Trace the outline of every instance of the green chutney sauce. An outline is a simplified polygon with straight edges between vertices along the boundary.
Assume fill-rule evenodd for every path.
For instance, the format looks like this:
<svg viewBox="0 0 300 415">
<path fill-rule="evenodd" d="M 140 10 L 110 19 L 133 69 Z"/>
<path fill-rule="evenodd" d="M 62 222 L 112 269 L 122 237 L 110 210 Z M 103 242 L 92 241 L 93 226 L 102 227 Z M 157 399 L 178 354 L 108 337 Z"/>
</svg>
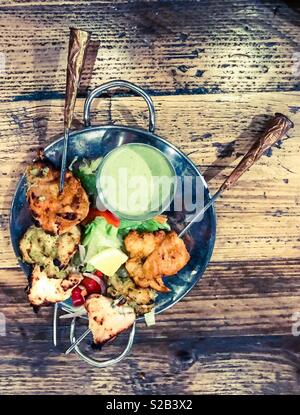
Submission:
<svg viewBox="0 0 300 415">
<path fill-rule="evenodd" d="M 110 210 L 114 212 L 121 217 L 136 220 L 143 220 L 152 217 L 166 209 L 172 200 L 174 195 L 175 187 L 175 172 L 173 167 L 165 155 L 154 147 L 144 144 L 134 143 L 120 146 L 110 152 L 103 160 L 100 167 L 97 180 L 97 185 L 100 198 L 103 204 Z"/>
</svg>

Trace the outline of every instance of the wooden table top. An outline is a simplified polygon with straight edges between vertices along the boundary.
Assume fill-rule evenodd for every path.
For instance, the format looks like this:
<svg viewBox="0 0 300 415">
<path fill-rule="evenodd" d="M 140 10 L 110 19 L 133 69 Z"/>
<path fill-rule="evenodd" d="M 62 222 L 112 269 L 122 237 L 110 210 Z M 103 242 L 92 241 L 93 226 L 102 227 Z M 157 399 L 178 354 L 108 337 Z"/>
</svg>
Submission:
<svg viewBox="0 0 300 415">
<path fill-rule="evenodd" d="M 171 394 L 300 393 L 300 338 L 292 335 L 293 314 L 300 311 L 300 184 L 299 180 L 300 122 L 300 7 L 278 0 L 245 0 L 129 2 L 119 1 L 67 0 L 2 0 L 0 8 L 0 177 L 1 185 L 0 202 L 1 216 L 0 311 L 6 320 L 6 336 L 0 336 L 0 393 L 43 394 Z M 217 203 L 217 240 L 212 260 L 203 278 L 184 300 L 157 318 L 157 324 L 149 329 L 140 324 L 131 356 L 115 367 L 98 369 L 85 365 L 74 353 L 65 358 L 63 351 L 68 347 L 67 328 L 62 324 L 58 350 L 51 343 L 51 308 L 44 308 L 37 316 L 32 312 L 24 292 L 26 283 L 10 245 L 9 226 L 10 205 L 17 182 L 26 165 L 40 149 L 62 133 L 66 59 L 69 25 L 93 31 L 90 59 L 84 73 L 73 127 L 81 126 L 84 97 L 87 91 L 109 80 L 124 79 L 140 85 L 152 95 L 157 111 L 157 133 L 172 142 L 188 155 L 204 175 L 212 192 L 220 185 L 265 126 L 268 119 L 275 112 L 285 113 L 296 125 L 285 140 L 270 151 Z M 141 99 L 129 96 L 107 97 L 98 100 L 93 107 L 94 123 L 114 123 L 147 126 L 147 111 Z M 112 343 L 110 351 L 117 352 L 120 346 Z"/>
</svg>

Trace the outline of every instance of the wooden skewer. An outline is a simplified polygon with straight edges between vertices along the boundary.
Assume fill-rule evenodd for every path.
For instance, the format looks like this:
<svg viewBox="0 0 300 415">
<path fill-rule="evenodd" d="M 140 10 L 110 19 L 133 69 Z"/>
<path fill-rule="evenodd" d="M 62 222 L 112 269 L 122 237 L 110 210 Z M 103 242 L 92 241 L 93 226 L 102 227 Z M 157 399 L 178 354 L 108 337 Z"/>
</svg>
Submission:
<svg viewBox="0 0 300 415">
<path fill-rule="evenodd" d="M 62 192 L 64 188 L 65 174 L 67 166 L 67 156 L 69 137 L 69 131 L 72 123 L 76 98 L 82 70 L 87 49 L 91 34 L 88 32 L 77 29 L 70 28 L 70 33 L 68 57 L 67 72 L 66 89 L 64 115 L 64 145 L 61 165 L 60 182 L 60 192 Z"/>
<path fill-rule="evenodd" d="M 198 212 L 179 234 L 179 238 L 183 236 L 197 220 L 201 218 L 211 205 L 212 206 L 224 191 L 234 186 L 238 180 L 261 156 L 267 150 L 279 140 L 283 138 L 290 128 L 294 127 L 293 122 L 289 120 L 286 116 L 280 113 L 276 113 L 266 130 L 258 140 L 256 141 L 237 166 L 206 205 Z"/>
</svg>

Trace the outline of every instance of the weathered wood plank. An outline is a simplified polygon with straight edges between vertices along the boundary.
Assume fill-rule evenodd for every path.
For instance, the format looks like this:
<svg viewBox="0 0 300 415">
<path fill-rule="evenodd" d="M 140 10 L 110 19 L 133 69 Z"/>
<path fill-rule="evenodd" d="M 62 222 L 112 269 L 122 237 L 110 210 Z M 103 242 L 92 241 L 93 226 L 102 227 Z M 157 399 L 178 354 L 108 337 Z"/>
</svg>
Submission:
<svg viewBox="0 0 300 415">
<path fill-rule="evenodd" d="M 261 217 L 261 213 L 250 215 L 244 213 L 237 215 L 218 215 L 218 223 L 217 238 L 212 259 L 214 261 L 226 261 L 251 260 L 255 261 L 257 258 L 266 260 L 295 259 L 299 258 L 299 221 L 298 217 L 285 217 L 280 218 L 276 217 Z M 2 226 L 3 231 L 0 238 L 2 259 L 0 268 L 13 268 L 17 266 L 17 260 L 12 250 L 7 222 L 9 217 L 2 218 L 5 222 Z"/>
<path fill-rule="evenodd" d="M 56 351 L 51 344 L 51 309 L 43 309 L 37 317 L 31 310 L 21 289 L 24 279 L 19 271 L 7 270 L 0 296 L 0 311 L 5 313 L 7 321 L 7 336 L 1 338 L 1 351 L 7 358 L 0 363 L 0 371 L 5 374 L 0 381 L 1 393 L 66 393 L 85 394 L 96 393 L 133 394 L 196 393 L 299 393 L 299 340 L 291 336 L 291 316 L 299 307 L 299 261 L 286 263 L 262 263 L 212 264 L 205 277 L 187 298 L 157 318 L 157 325 L 153 328 L 138 327 L 136 343 L 130 356 L 116 367 L 100 370 L 88 367 L 73 354 L 66 358 L 62 353 L 68 346 L 67 328 L 60 329 L 60 345 Z M 103 353 L 105 357 L 118 353 L 125 340 L 122 336 L 116 344 L 112 343 Z M 276 338 L 275 334 L 286 334 Z M 265 336 L 253 337 L 261 333 Z"/>
<path fill-rule="evenodd" d="M 300 282 L 299 239 L 300 166 L 298 161 L 300 116 L 299 93 L 299 6 L 290 7 L 280 1 L 188 1 L 111 2 L 66 0 L 2 0 L 0 7 L 0 51 L 6 54 L 5 72 L 1 72 L 0 123 L 0 286 L 0 311 L 7 319 L 7 336 L 0 336 L 2 359 L 0 363 L 0 393 L 45 394 L 109 394 L 256 393 L 282 393 L 299 394 L 300 352 L 298 338 L 291 336 L 292 314 L 299 311 Z M 93 31 L 93 41 L 101 40 L 93 73 L 91 56 L 85 69 L 80 94 L 110 79 L 123 78 L 137 83 L 152 93 L 157 109 L 157 133 L 173 143 L 190 156 L 206 177 L 213 192 L 218 187 L 263 128 L 269 115 L 277 111 L 287 113 L 296 124 L 286 140 L 266 156 L 241 179 L 240 183 L 218 202 L 218 234 L 213 260 L 204 277 L 184 300 L 157 318 L 157 325 L 149 329 L 140 324 L 132 354 L 121 364 L 101 371 L 87 366 L 73 354 L 66 358 L 62 353 L 68 346 L 67 327 L 62 325 L 59 331 L 61 343 L 56 351 L 51 344 L 51 308 L 44 309 L 36 316 L 29 306 L 24 292 L 25 280 L 11 249 L 8 230 L 9 208 L 18 177 L 39 148 L 53 140 L 62 132 L 66 58 L 69 24 Z M 141 99 L 124 97 L 99 99 L 94 106 L 94 123 L 117 123 L 147 127 L 147 112 Z M 103 354 L 119 352 L 126 339 L 121 335 Z M 80 124 L 83 102 L 80 98 L 76 108 L 76 127 Z"/>
<path fill-rule="evenodd" d="M 297 10 L 289 7 L 278 0 L 274 1 L 255 2 L 247 0 L 231 1 L 191 1 L 136 2 L 81 2 L 79 8 L 78 3 L 67 1 L 62 8 L 59 1 L 31 2 L 27 5 L 14 1 L 9 8 L 2 5 L 0 16 L 1 33 L 0 40 L 0 49 L 6 58 L 6 70 L 1 75 L 1 100 L 56 96 L 64 93 L 66 60 L 69 25 L 93 31 L 93 41 L 100 41 L 100 48 L 92 74 L 90 61 L 83 76 L 82 93 L 89 87 L 94 87 L 105 81 L 120 78 L 135 82 L 155 94 L 177 94 L 184 93 L 197 94 L 231 92 L 299 90 L 299 52 L 298 47 L 300 39 Z"/>
<path fill-rule="evenodd" d="M 58 0 L 2 0 L 1 5 L 7 9 L 11 7 L 25 6 L 30 7 L 35 6 L 58 5 L 62 6 L 73 5 L 78 5 L 78 0 L 62 0 L 64 1 Z M 106 5 L 108 4 L 108 0 L 81 0 L 81 4 Z M 114 3 L 117 4 L 127 3 L 127 1 L 121 0 L 114 0 Z M 156 4 L 155 3 L 160 0 L 146 0 L 150 3 Z"/>
<path fill-rule="evenodd" d="M 300 219 L 299 214 L 300 191 L 298 154 L 300 149 L 299 138 L 300 115 L 299 106 L 299 93 L 268 93 L 262 94 L 230 95 L 180 96 L 153 97 L 157 110 L 157 133 L 163 137 L 168 139 L 191 157 L 209 181 L 212 191 L 216 190 L 238 161 L 265 126 L 267 118 L 276 111 L 282 111 L 291 117 L 295 124 L 295 129 L 290 132 L 289 139 L 273 150 L 271 157 L 265 156 L 241 179 L 237 187 L 227 192 L 217 204 L 218 222 L 218 236 L 213 261 L 298 258 L 300 245 L 299 236 Z M 0 194 L 1 230 L 0 247 L 3 253 L 1 267 L 15 267 L 16 261 L 10 247 L 8 228 L 8 220 L 10 204 L 17 180 L 26 165 L 34 156 L 39 148 L 51 142 L 61 132 L 63 102 L 59 100 L 48 101 L 4 103 L 0 105 L 0 148 L 1 152 L 0 183 L 5 192 Z M 147 126 L 147 111 L 143 102 L 137 98 L 122 97 L 124 98 L 98 99 L 93 108 L 94 114 L 94 124 L 112 122 L 129 125 Z M 76 109 L 76 119 L 81 120 L 83 100 L 79 100 Z"/>
<path fill-rule="evenodd" d="M 45 394 L 79 394 L 112 393 L 116 395 L 128 393 L 140 394 L 217 393 L 223 394 L 246 393 L 299 393 L 299 339 L 291 337 L 291 314 L 299 309 L 299 261 L 286 263 L 262 263 L 212 264 L 205 277 L 187 298 L 157 318 L 157 324 L 153 329 L 139 326 L 135 345 L 130 356 L 116 367 L 99 370 L 88 367 L 73 354 L 66 358 L 62 353 L 68 346 L 67 328 L 60 329 L 60 345 L 56 351 L 51 344 L 51 309 L 43 309 L 37 317 L 30 309 L 20 288 L 25 280 L 18 270 L 7 270 L 5 282 L 0 293 L 0 311 L 5 313 L 7 321 L 7 336 L 1 338 L 1 349 L 6 358 L 0 362 L 0 371 L 6 375 L 0 378 L 0 393 Z M 99 355 L 105 357 L 118 353 L 125 340 L 122 336 L 117 344 L 113 343 Z M 261 333 L 272 333 L 273 336 L 252 336 Z M 274 336 L 277 332 L 286 336 L 282 337 Z"/>
<path fill-rule="evenodd" d="M 73 354 L 67 357 L 48 347 L 45 341 L 23 339 L 22 343 L 14 349 L 15 344 L 9 339 L 3 349 L 7 357 L 0 365 L 1 372 L 6 374 L 0 380 L 1 393 L 12 394 L 18 393 L 25 394 L 109 394 L 120 395 L 128 393 L 137 395 L 144 394 L 212 394 L 299 394 L 299 342 L 291 337 L 260 337 L 211 339 L 195 338 L 191 340 L 152 339 L 151 343 L 138 341 L 129 357 L 119 365 L 101 370 L 88 367 Z M 111 353 L 118 353 L 120 348 L 110 344 Z"/>
<path fill-rule="evenodd" d="M 300 281 L 299 266 L 299 259 L 287 261 L 269 261 L 212 263 L 207 270 L 203 278 L 186 298 L 165 313 L 157 317 L 157 325 L 153 328 L 141 328 L 142 335 L 146 338 L 159 337 L 178 338 L 178 329 L 182 338 L 193 336 L 257 335 L 266 333 L 291 335 L 292 315 L 299 310 Z M 21 332 L 29 338 L 40 331 L 47 331 L 51 321 L 51 309 L 46 308 L 41 310 L 38 317 L 33 313 L 28 303 L 24 288 L 27 283 L 25 278 L 21 271 L 17 269 L 1 270 L 0 311 L 5 314 L 9 325 L 9 332 L 16 335 Z M 18 315 L 22 315 L 21 322 Z"/>
</svg>

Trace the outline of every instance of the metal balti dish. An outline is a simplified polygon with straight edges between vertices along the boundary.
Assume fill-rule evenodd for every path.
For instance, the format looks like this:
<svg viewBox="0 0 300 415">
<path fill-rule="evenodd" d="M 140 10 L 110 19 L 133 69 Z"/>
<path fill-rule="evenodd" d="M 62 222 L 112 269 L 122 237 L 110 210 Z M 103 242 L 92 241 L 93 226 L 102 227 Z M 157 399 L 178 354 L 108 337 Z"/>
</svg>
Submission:
<svg viewBox="0 0 300 415">
<path fill-rule="evenodd" d="M 85 128 L 81 130 L 70 133 L 67 160 L 68 165 L 75 157 L 93 159 L 108 154 L 112 149 L 123 144 L 132 143 L 144 143 L 155 147 L 164 153 L 174 166 L 177 177 L 190 176 L 200 182 L 204 193 L 204 203 L 208 202 L 211 198 L 206 182 L 192 161 L 173 145 L 155 134 L 155 112 L 153 103 L 149 95 L 137 86 L 125 81 L 112 81 L 101 86 L 92 91 L 85 102 L 84 113 Z M 167 294 L 159 294 L 156 299 L 155 310 L 156 314 L 162 313 L 175 304 L 186 295 L 202 276 L 210 260 L 214 246 L 216 230 L 216 220 L 214 208 L 212 205 L 205 213 L 203 219 L 193 224 L 184 239 L 191 256 L 189 263 L 175 276 L 167 279 L 166 284 L 172 291 Z M 90 110 L 93 99 L 109 88 L 126 87 L 144 98 L 147 104 L 149 112 L 149 131 L 142 129 L 116 125 L 90 126 Z M 26 198 L 26 179 L 24 175 L 18 183 L 12 204 L 10 222 L 10 228 L 12 244 L 16 255 L 25 274 L 29 278 L 31 267 L 20 260 L 19 241 L 27 229 L 33 222 Z M 129 351 L 133 342 L 135 325 L 131 332 L 125 351 L 117 358 L 106 361 L 99 361 L 86 356 L 76 345 L 75 350 L 86 362 L 99 367 L 104 367 L 119 362 Z M 60 168 L 63 148 L 63 136 L 45 148 L 44 154 L 58 169 Z M 183 228 L 186 216 L 184 211 L 174 212 L 172 205 L 168 214 L 170 226 L 178 232 Z M 54 341 L 56 345 L 56 321 L 58 309 L 68 312 L 75 312 L 69 300 L 55 305 L 54 322 Z M 76 319 L 73 319 L 71 326 L 71 343 L 75 343 L 75 327 Z M 145 317 L 139 317 L 136 322 L 142 322 Z M 196 186 L 192 185 L 192 193 L 197 191 Z"/>
</svg>

